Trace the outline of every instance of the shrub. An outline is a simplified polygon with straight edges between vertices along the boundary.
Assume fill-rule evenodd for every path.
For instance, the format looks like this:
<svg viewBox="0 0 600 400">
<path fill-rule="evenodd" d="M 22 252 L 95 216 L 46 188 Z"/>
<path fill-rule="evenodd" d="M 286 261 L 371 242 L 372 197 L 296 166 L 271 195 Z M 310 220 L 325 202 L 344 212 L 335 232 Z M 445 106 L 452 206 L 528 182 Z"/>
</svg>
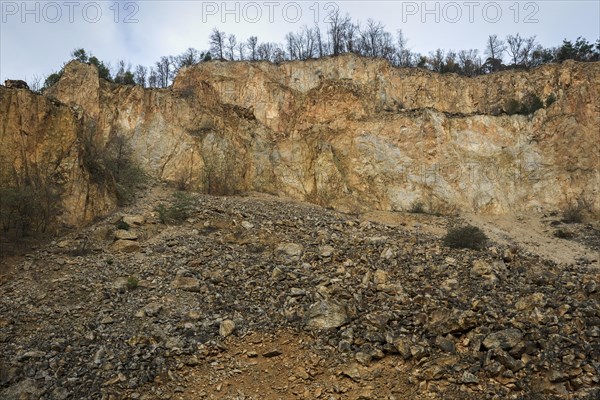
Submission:
<svg viewBox="0 0 600 400">
<path fill-rule="evenodd" d="M 583 212 L 581 207 L 579 206 L 570 206 L 564 211 L 562 221 L 566 223 L 581 223 L 583 220 Z"/>
<path fill-rule="evenodd" d="M 181 223 L 187 219 L 190 215 L 193 207 L 193 198 L 189 195 L 183 192 L 177 192 L 173 194 L 173 203 L 168 207 L 161 203 L 155 209 L 158 214 L 160 222 L 164 224 L 176 224 Z"/>
<path fill-rule="evenodd" d="M 137 288 L 139 284 L 139 280 L 135 277 L 133 276 L 129 276 L 127 280 L 127 288 L 130 290 L 136 289 Z"/>
<path fill-rule="evenodd" d="M 506 112 L 508 115 L 519 114 L 521 109 L 521 105 L 517 100 L 513 99 L 512 99 L 507 102 L 507 103 L 505 107 Z"/>
<path fill-rule="evenodd" d="M 122 230 L 129 230 L 130 228 L 129 224 L 128 224 L 124 221 L 121 218 L 115 225 L 117 229 Z"/>
<path fill-rule="evenodd" d="M 95 134 L 96 130 L 94 126 L 89 126 L 86 132 L 81 139 L 82 144 L 81 149 L 81 156 L 84 166 L 89 173 L 91 182 L 101 185 L 110 185 L 113 181 L 117 199 L 118 205 L 122 206 L 130 204 L 133 200 L 137 187 L 145 181 L 146 177 L 142 169 L 133 160 L 133 152 L 127 139 L 121 135 L 114 135 L 104 147 L 95 141 Z"/>
<path fill-rule="evenodd" d="M 534 113 L 538 110 L 544 107 L 544 104 L 540 98 L 536 95 L 530 93 L 523 98 L 521 102 L 515 99 L 512 99 L 507 102 L 505 106 L 505 110 L 508 115 L 518 114 L 525 115 L 529 115 Z"/>
<path fill-rule="evenodd" d="M 443 242 L 445 246 L 455 248 L 462 248 L 479 249 L 485 246 L 488 239 L 482 230 L 477 227 L 469 225 L 451 228 L 450 228 L 444 237 Z"/>
<path fill-rule="evenodd" d="M 567 230 L 563 229 L 559 229 L 554 232 L 554 236 L 558 238 L 567 239 L 571 238 L 573 237 L 573 233 Z"/>
<path fill-rule="evenodd" d="M 54 223 L 56 218 L 60 211 L 60 190 L 59 186 L 49 181 L 38 176 L 30 177 L 21 186 L 6 187 L 0 188 L 0 223 L 4 232 L 12 231 L 16 233 L 20 236 L 26 236 L 32 234 L 45 232 Z"/>
<path fill-rule="evenodd" d="M 546 107 L 550 107 L 556 100 L 556 97 L 554 93 L 551 93 L 546 100 Z"/>
<path fill-rule="evenodd" d="M 412 203 L 409 210 L 412 213 L 416 213 L 420 214 L 425 213 L 425 208 L 423 202 L 419 201 L 416 201 Z"/>
<path fill-rule="evenodd" d="M 104 162 L 108 170 L 114 179 L 118 203 L 122 206 L 129 204 L 133 201 L 136 188 L 145 181 L 145 175 L 140 167 L 134 162 L 131 147 L 129 143 L 125 137 L 121 135 L 116 135 L 107 143 L 104 154 Z"/>
</svg>

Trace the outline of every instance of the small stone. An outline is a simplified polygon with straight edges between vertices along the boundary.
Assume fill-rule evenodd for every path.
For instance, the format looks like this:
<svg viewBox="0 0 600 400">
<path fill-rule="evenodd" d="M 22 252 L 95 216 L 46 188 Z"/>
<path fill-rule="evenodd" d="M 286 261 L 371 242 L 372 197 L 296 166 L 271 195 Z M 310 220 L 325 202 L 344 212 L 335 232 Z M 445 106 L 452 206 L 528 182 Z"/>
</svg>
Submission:
<svg viewBox="0 0 600 400">
<path fill-rule="evenodd" d="M 307 380 L 311 377 L 310 376 L 303 367 L 299 366 L 294 369 L 294 375 L 302 379 Z"/>
<path fill-rule="evenodd" d="M 52 399 L 59 400 L 63 400 L 67 399 L 70 395 L 70 393 L 66 388 L 60 387 L 56 387 L 52 392 Z"/>
<path fill-rule="evenodd" d="M 382 252 L 380 255 L 380 258 L 384 260 L 389 260 L 396 256 L 396 252 L 390 247 L 386 247 Z"/>
<path fill-rule="evenodd" d="M 473 374 L 467 371 L 464 371 L 461 379 L 462 383 L 469 384 L 477 384 L 479 381 L 479 379 Z"/>
<path fill-rule="evenodd" d="M 188 312 L 186 316 L 187 319 L 193 321 L 197 321 L 201 318 L 201 314 L 198 311 L 192 310 Z"/>
<path fill-rule="evenodd" d="M 299 261 L 303 253 L 303 246 L 295 243 L 282 243 L 277 246 L 276 251 L 278 254 L 283 255 L 286 260 L 290 262 Z"/>
<path fill-rule="evenodd" d="M 231 335 L 235 330 L 236 326 L 234 322 L 232 320 L 226 319 L 221 322 L 219 330 L 219 334 L 223 337 L 227 337 Z"/>
<path fill-rule="evenodd" d="M 410 359 L 412 356 L 411 347 L 413 344 L 411 340 L 407 337 L 399 337 L 393 340 L 393 344 L 396 348 L 402 357 L 406 360 Z"/>
<path fill-rule="evenodd" d="M 568 380 L 570 378 L 568 373 L 563 371 L 553 369 L 548 372 L 548 378 L 550 382 L 564 382 Z"/>
<path fill-rule="evenodd" d="M 455 345 L 453 341 L 447 338 L 440 336 L 439 335 L 436 339 L 436 345 L 443 351 L 449 353 L 455 353 L 456 349 Z"/>
<path fill-rule="evenodd" d="M 357 382 L 360 381 L 361 377 L 360 370 L 360 366 L 357 364 L 352 364 L 342 370 L 341 373 L 344 376 L 346 376 Z"/>
<path fill-rule="evenodd" d="M 271 358 L 276 357 L 282 354 L 284 354 L 279 350 L 275 349 L 266 352 L 261 355 L 266 358 Z"/>
<path fill-rule="evenodd" d="M 275 267 L 272 272 L 271 274 L 271 278 L 274 280 L 281 280 L 285 278 L 285 275 L 282 269 L 278 267 Z"/>
<path fill-rule="evenodd" d="M 200 282 L 198 279 L 190 277 L 186 277 L 179 275 L 171 282 L 171 289 L 179 289 L 194 292 L 199 292 L 201 288 Z"/>
<path fill-rule="evenodd" d="M 451 278 L 444 280 L 441 285 L 442 289 L 448 292 L 452 292 L 458 288 L 459 284 L 458 280 L 454 278 Z"/>
<path fill-rule="evenodd" d="M 497 279 L 496 275 L 494 274 L 492 266 L 483 260 L 475 260 L 471 269 L 471 276 L 484 278 L 490 282 L 495 282 Z"/>
<path fill-rule="evenodd" d="M 509 350 L 516 346 L 522 339 L 523 335 L 521 331 L 517 329 L 506 329 L 506 330 L 495 332 L 489 335 L 484 339 L 483 344 L 487 349 L 495 349 L 500 348 L 504 350 Z"/>
<path fill-rule="evenodd" d="M 145 217 L 142 215 L 131 215 L 127 216 L 124 216 L 122 219 L 127 225 L 132 226 L 140 226 L 144 224 L 145 222 Z"/>
<path fill-rule="evenodd" d="M 251 223 L 247 221 L 243 221 L 242 220 L 241 225 L 244 229 L 249 230 L 255 227 L 254 226 L 252 223 Z"/>
<path fill-rule="evenodd" d="M 383 270 L 379 269 L 375 271 L 374 276 L 373 274 L 374 283 L 379 285 L 379 284 L 383 285 L 387 283 L 388 279 L 388 273 Z"/>
<path fill-rule="evenodd" d="M 348 322 L 348 317 L 347 310 L 345 306 L 334 301 L 324 300 L 317 303 L 313 304 L 305 314 L 305 323 L 308 328 L 315 329 L 320 329 L 337 328 Z"/>
<path fill-rule="evenodd" d="M 184 364 L 188 366 L 197 366 L 199 363 L 199 361 L 196 355 L 193 355 L 185 359 L 184 360 Z"/>
<path fill-rule="evenodd" d="M 334 252 L 334 248 L 332 246 L 328 245 L 324 245 L 319 248 L 319 252 L 320 256 L 324 258 L 328 258 L 332 256 Z"/>
<path fill-rule="evenodd" d="M 139 251 L 141 247 L 140 246 L 136 241 L 128 240 L 117 240 L 111 246 L 112 250 L 116 252 L 131 253 Z"/>
<path fill-rule="evenodd" d="M 129 230 L 125 230 L 119 229 L 114 232 L 114 238 L 117 240 L 132 240 L 134 241 L 138 239 L 138 235 L 135 231 Z"/>
<path fill-rule="evenodd" d="M 145 315 L 150 316 L 154 316 L 158 315 L 161 310 L 162 310 L 163 306 L 161 303 L 157 302 L 151 302 L 146 305 L 143 309 Z"/>
<path fill-rule="evenodd" d="M 370 354 L 362 352 L 357 352 L 355 355 L 356 362 L 357 361 L 363 365 L 367 365 L 371 362 L 373 358 Z"/>
</svg>

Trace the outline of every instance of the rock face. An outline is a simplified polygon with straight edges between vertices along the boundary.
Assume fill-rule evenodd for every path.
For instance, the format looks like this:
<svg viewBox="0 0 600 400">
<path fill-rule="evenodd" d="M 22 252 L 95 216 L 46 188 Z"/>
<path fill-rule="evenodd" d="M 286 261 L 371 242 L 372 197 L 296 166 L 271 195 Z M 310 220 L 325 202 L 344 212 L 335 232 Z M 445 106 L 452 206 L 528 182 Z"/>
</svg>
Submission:
<svg viewBox="0 0 600 400">
<path fill-rule="evenodd" d="M 25 89 L 29 89 L 29 88 L 28 84 L 25 81 L 21 80 L 5 80 L 5 86 L 8 88 Z"/>
<path fill-rule="evenodd" d="M 182 70 L 170 89 L 151 89 L 113 84 L 99 79 L 95 67 L 75 62 L 68 64 L 59 82 L 46 95 L 74 107 L 94 125 L 94 138 L 103 144 L 117 134 L 129 139 L 137 161 L 151 175 L 164 181 L 177 182 L 213 194 L 228 194 L 243 191 L 256 191 L 287 196 L 346 211 L 358 211 L 366 209 L 403 210 L 420 201 L 431 211 L 471 211 L 491 213 L 561 208 L 578 200 L 600 209 L 600 171 L 598 164 L 600 117 L 597 108 L 600 85 L 600 63 L 567 63 L 543 66 L 531 71 L 510 71 L 473 78 L 437 74 L 417 69 L 396 69 L 384 61 L 347 55 L 325 59 L 276 65 L 260 62 L 207 62 Z M 25 128 L 9 122 L 39 118 L 47 112 L 27 102 L 52 104 L 48 99 L 2 88 L 2 133 L 15 147 L 23 129 L 36 137 L 46 135 L 47 128 L 39 124 Z M 513 103 L 524 103 L 535 95 L 544 105 L 530 115 L 509 115 Z M 76 115 L 59 105 L 50 115 L 66 127 L 76 123 Z M 72 183 L 73 189 L 84 193 L 80 183 Z M 68 112 L 73 116 L 57 118 Z"/>
<path fill-rule="evenodd" d="M 73 225 L 89 222 L 96 216 L 104 214 L 115 208 L 115 199 L 111 192 L 111 187 L 94 183 L 84 165 L 83 148 L 86 120 L 83 114 L 51 99 L 28 91 L 10 89 L 0 86 L 0 164 L 0 185 L 2 189 L 27 186 L 35 189 L 37 195 L 42 187 L 55 192 L 60 198 L 60 204 L 62 209 L 61 222 Z"/>
</svg>

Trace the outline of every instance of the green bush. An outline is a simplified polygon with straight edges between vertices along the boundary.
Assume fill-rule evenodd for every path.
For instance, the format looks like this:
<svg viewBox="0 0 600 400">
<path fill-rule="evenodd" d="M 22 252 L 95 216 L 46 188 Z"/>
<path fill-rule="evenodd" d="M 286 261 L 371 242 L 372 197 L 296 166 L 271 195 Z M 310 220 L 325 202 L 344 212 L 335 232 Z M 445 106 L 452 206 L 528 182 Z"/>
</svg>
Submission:
<svg viewBox="0 0 600 400">
<path fill-rule="evenodd" d="M 556 97 L 554 93 L 551 93 L 546 100 L 546 107 L 550 107 L 556 100 Z"/>
<path fill-rule="evenodd" d="M 127 287 L 129 290 L 133 290 L 137 288 L 139 284 L 139 279 L 133 276 L 129 276 L 127 280 Z"/>
<path fill-rule="evenodd" d="M 450 228 L 444 237 L 443 242 L 445 246 L 453 248 L 462 248 L 479 249 L 484 247 L 489 240 L 482 230 L 477 227 L 469 225 Z"/>
<path fill-rule="evenodd" d="M 158 213 L 159 221 L 164 224 L 179 224 L 186 220 L 192 213 L 194 200 L 191 196 L 183 192 L 177 192 L 173 194 L 173 203 L 169 206 L 165 206 L 164 204 L 160 203 L 155 210 Z"/>
</svg>

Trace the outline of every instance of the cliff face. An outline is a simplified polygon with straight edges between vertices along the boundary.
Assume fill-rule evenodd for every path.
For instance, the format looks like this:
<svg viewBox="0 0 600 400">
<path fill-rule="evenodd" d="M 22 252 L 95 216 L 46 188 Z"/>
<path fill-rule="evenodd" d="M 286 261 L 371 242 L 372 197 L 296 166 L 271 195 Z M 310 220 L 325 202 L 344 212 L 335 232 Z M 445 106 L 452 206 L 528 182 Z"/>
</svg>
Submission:
<svg viewBox="0 0 600 400">
<path fill-rule="evenodd" d="M 278 65 L 252 62 L 207 62 L 181 71 L 171 89 L 148 89 L 117 85 L 99 80 L 94 67 L 73 62 L 67 66 L 61 80 L 47 95 L 80 110 L 96 125 L 97 141 L 106 142 L 115 134 L 128 137 L 138 162 L 153 176 L 217 194 L 252 190 L 289 196 L 348 211 L 367 209 L 401 210 L 418 201 L 435 211 L 454 210 L 499 213 L 530 209 L 556 209 L 578 200 L 600 209 L 599 131 L 600 63 L 549 65 L 530 71 L 513 71 L 472 78 L 436 74 L 414 69 L 395 69 L 385 62 L 348 55 L 339 57 Z M 33 95 L 3 89 L 2 103 L 2 137 L 19 144 L 19 125 L 5 123 L 41 115 L 38 106 L 24 101 Z M 531 115 L 506 115 L 515 104 L 526 103 L 535 95 L 546 104 Z M 68 127 L 75 123 L 76 117 L 68 112 L 43 111 Z M 34 135 L 47 135 L 45 127 L 39 124 L 28 128 Z M 50 104 L 50 100 L 40 97 L 37 102 Z"/>
<path fill-rule="evenodd" d="M 0 85 L 0 189 L 3 189 L 2 208 L 3 213 L 9 213 L 18 207 L 21 214 L 26 214 L 35 219 L 34 224 L 45 224 L 52 221 L 38 221 L 52 214 L 55 206 L 61 223 L 76 225 L 91 221 L 94 217 L 107 213 L 115 207 L 115 199 L 111 192 L 111 187 L 94 183 L 88 171 L 83 167 L 82 150 L 82 139 L 86 130 L 83 114 L 47 97 L 34 94 L 25 89 L 9 89 Z M 6 204 L 18 202 L 18 198 L 8 198 L 13 188 L 19 188 L 24 204 Z M 10 223 L 11 215 L 3 215 L 3 224 Z M 22 216 L 17 213 L 14 217 Z"/>
</svg>

